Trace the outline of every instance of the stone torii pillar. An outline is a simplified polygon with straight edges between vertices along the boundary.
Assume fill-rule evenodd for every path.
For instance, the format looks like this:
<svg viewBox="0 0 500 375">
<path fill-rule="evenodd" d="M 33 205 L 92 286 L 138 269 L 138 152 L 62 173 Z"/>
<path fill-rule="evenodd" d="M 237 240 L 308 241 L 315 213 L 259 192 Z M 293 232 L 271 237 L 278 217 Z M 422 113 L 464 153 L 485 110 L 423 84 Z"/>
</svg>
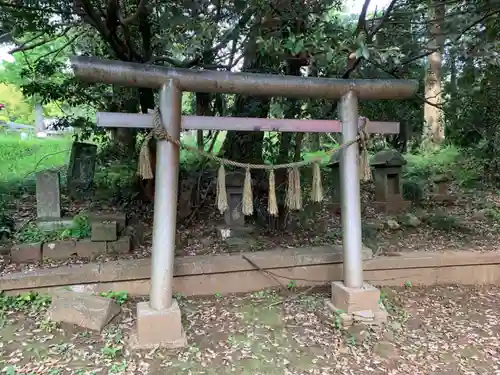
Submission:
<svg viewBox="0 0 500 375">
<path fill-rule="evenodd" d="M 356 138 L 358 130 L 358 100 L 383 99 L 402 99 L 410 97 L 417 91 L 418 82 L 413 80 L 349 80 L 325 78 L 285 76 L 167 68 L 150 65 L 82 57 L 76 57 L 71 60 L 76 77 L 89 82 L 160 89 L 160 107 L 163 123 L 168 133 L 175 139 L 179 139 L 180 129 L 216 129 L 247 131 L 340 132 L 344 143 Z M 166 141 L 159 141 L 157 147 L 156 180 L 153 237 L 151 290 L 149 303 L 139 303 L 137 307 L 137 344 L 140 348 L 161 345 L 169 347 L 183 346 L 186 341 L 182 330 L 180 310 L 172 295 L 177 202 L 179 150 L 175 145 Z M 340 109 L 341 121 L 327 120 L 301 120 L 181 116 L 181 95 L 183 91 L 303 98 L 341 99 Z M 350 314 L 360 310 L 374 310 L 378 308 L 379 290 L 363 282 L 362 272 L 360 194 L 358 166 L 358 144 L 353 144 L 342 151 L 340 167 L 341 171 L 342 212 L 344 263 L 344 282 L 332 282 L 332 305 Z M 104 113 L 98 113 L 98 126 L 147 128 L 152 126 L 152 115 Z M 370 123 L 368 131 L 375 133 L 388 133 L 387 128 L 391 128 L 393 133 L 398 132 L 399 124 Z"/>
</svg>

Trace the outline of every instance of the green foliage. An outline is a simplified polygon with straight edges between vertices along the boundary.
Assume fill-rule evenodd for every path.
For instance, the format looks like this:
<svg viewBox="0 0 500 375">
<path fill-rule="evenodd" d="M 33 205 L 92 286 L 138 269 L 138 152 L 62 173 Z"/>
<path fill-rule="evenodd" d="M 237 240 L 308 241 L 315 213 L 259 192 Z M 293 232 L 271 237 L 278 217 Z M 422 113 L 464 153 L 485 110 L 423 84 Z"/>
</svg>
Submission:
<svg viewBox="0 0 500 375">
<path fill-rule="evenodd" d="M 114 301 L 120 305 L 124 304 L 128 299 L 129 295 L 128 292 L 124 291 L 117 292 L 111 291 L 107 291 L 109 292 L 105 292 L 101 293 L 101 296 L 107 298 L 113 299 Z"/>
<path fill-rule="evenodd" d="M 468 230 L 458 218 L 449 214 L 444 212 L 439 211 L 433 214 L 426 217 L 425 220 L 426 224 L 435 229 L 446 232 L 451 232 L 456 231 L 467 232 Z"/>
<path fill-rule="evenodd" d="M 403 195 L 404 199 L 412 202 L 413 204 L 418 205 L 421 203 L 424 197 L 426 186 L 425 182 L 415 178 L 414 179 L 408 180 L 403 181 L 403 186 L 402 184 L 403 191 Z"/>
<path fill-rule="evenodd" d="M 34 109 L 32 101 L 25 98 L 19 88 L 12 84 L 0 83 L 0 103 L 5 105 L 4 109 L 0 111 L 0 121 L 10 122 L 10 121 L 27 125 L 33 124 L 34 120 Z"/>
<path fill-rule="evenodd" d="M 32 243 L 50 241 L 73 239 L 76 240 L 89 237 L 91 233 L 91 225 L 87 216 L 83 215 L 76 215 L 73 219 L 72 226 L 69 228 L 51 231 L 42 231 L 33 223 L 26 226 L 23 229 L 16 233 L 14 238 L 17 243 Z"/>
<path fill-rule="evenodd" d="M 488 66 L 480 75 L 471 66 L 467 66 L 464 70 L 464 74 L 458 82 L 464 85 L 462 89 L 454 93 L 453 100 L 447 101 L 447 112 L 451 113 L 447 118 L 447 135 L 452 142 L 468 150 L 471 167 L 488 180 L 495 181 L 500 179 L 499 169 L 500 165 L 500 126 L 498 120 L 500 116 L 500 108 L 497 104 L 500 100 L 500 68 L 496 66 Z"/>
<path fill-rule="evenodd" d="M 3 293 L 0 294 L 0 317 L 4 317 L 7 312 L 12 311 L 17 311 L 27 313 L 38 313 L 49 306 L 51 302 L 51 297 L 47 295 L 44 295 L 32 292 L 29 292 L 14 296 L 7 295 Z"/>
</svg>

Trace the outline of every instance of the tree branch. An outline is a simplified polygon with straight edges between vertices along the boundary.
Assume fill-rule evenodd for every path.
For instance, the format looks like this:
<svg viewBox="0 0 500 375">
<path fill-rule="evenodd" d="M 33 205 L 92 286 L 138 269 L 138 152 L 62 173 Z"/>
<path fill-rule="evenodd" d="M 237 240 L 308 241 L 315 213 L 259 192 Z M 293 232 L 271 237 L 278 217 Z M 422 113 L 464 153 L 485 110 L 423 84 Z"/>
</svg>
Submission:
<svg viewBox="0 0 500 375">
<path fill-rule="evenodd" d="M 13 54 L 17 52 L 24 52 L 32 50 L 46 44 L 51 42 L 58 38 L 63 36 L 67 34 L 73 27 L 74 26 L 69 26 L 65 29 L 64 29 L 62 33 L 54 38 L 50 39 L 44 39 L 33 44 L 28 44 L 31 42 L 36 39 L 45 34 L 45 32 L 43 32 L 39 33 L 36 37 L 32 38 L 26 42 L 19 46 L 9 51 L 9 54 Z"/>
<path fill-rule="evenodd" d="M 383 15 L 380 19 L 380 20 L 374 28 L 370 33 L 370 38 L 374 38 L 373 37 L 381 28 L 387 20 L 395 5 L 397 0 L 392 0 L 388 7 L 386 9 Z"/>
<path fill-rule="evenodd" d="M 136 22 L 142 14 L 146 11 L 147 7 L 147 0 L 139 0 L 139 3 L 135 12 L 131 15 L 130 16 L 120 20 L 121 24 L 125 26 Z"/>
<path fill-rule="evenodd" d="M 358 20 L 357 26 L 355 31 L 355 35 L 359 35 L 363 30 L 367 35 L 366 19 L 366 16 L 367 12 L 370 2 L 370 0 L 365 0 L 361 11 Z"/>
</svg>

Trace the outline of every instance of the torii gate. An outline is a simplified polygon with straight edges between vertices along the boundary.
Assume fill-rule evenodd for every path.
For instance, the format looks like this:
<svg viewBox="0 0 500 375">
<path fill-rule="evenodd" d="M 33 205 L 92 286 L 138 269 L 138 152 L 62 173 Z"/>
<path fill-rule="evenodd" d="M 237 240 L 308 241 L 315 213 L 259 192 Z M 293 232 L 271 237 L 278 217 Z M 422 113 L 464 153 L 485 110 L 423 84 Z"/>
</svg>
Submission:
<svg viewBox="0 0 500 375">
<path fill-rule="evenodd" d="M 415 94 L 418 88 L 418 82 L 414 80 L 383 80 L 379 79 L 353 80 L 223 72 L 219 71 L 175 69 L 150 65 L 84 57 L 73 57 L 71 63 L 76 77 L 88 82 L 161 89 L 159 105 L 164 128 L 173 139 L 180 140 L 180 129 L 212 129 L 248 131 L 315 132 L 342 132 L 342 143 L 355 140 L 358 132 L 358 99 L 405 99 Z M 180 309 L 172 295 L 179 164 L 179 148 L 171 142 L 160 140 L 157 145 L 152 255 L 152 267 L 150 301 L 137 304 L 137 347 L 161 346 L 178 347 L 186 344 L 185 334 L 182 329 Z M 358 144 L 351 144 L 342 151 L 340 163 L 343 246 L 343 282 L 332 282 L 332 305 L 350 314 L 357 311 L 378 309 L 379 291 L 363 281 L 362 260 L 360 189 L 358 166 Z M 280 96 L 302 98 L 340 99 L 340 121 L 330 120 L 309 120 L 181 116 L 181 100 L 183 91 L 235 94 L 259 96 Z M 97 113 L 98 126 L 148 128 L 153 127 L 152 114 Z M 369 122 L 367 132 L 372 133 L 399 133 L 399 123 Z"/>
</svg>

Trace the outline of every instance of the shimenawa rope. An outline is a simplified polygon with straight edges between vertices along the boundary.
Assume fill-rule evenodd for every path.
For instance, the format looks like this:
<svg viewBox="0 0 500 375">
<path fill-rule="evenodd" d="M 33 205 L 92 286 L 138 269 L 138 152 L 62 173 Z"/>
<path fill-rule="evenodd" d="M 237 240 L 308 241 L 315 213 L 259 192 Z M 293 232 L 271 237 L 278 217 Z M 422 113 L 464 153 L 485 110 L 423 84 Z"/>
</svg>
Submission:
<svg viewBox="0 0 500 375">
<path fill-rule="evenodd" d="M 196 147 L 190 146 L 172 138 L 165 129 L 162 123 L 160 110 L 158 107 L 154 110 L 153 129 L 145 138 L 141 147 L 138 166 L 138 174 L 144 179 L 154 179 L 149 152 L 149 143 L 152 138 L 169 141 L 179 147 L 216 161 L 220 164 L 217 177 L 217 196 L 216 203 L 221 214 L 229 208 L 227 197 L 225 178 L 225 166 L 246 169 L 243 191 L 242 214 L 247 215 L 253 215 L 253 201 L 251 181 L 251 169 L 264 170 L 269 171 L 269 188 L 268 213 L 273 216 L 278 216 L 278 211 L 275 188 L 275 169 L 288 169 L 288 183 L 285 205 L 292 210 L 302 210 L 302 199 L 299 168 L 308 165 L 313 165 L 313 177 L 311 193 L 311 200 L 316 203 L 323 200 L 323 190 L 319 162 L 327 156 L 331 157 L 338 152 L 359 141 L 360 155 L 359 162 L 360 180 L 365 181 L 371 180 L 371 172 L 368 160 L 367 143 L 368 136 L 365 130 L 369 119 L 365 119 L 356 138 L 337 147 L 326 151 L 324 155 L 297 162 L 276 165 L 268 164 L 260 164 L 242 163 L 219 157 Z"/>
</svg>

